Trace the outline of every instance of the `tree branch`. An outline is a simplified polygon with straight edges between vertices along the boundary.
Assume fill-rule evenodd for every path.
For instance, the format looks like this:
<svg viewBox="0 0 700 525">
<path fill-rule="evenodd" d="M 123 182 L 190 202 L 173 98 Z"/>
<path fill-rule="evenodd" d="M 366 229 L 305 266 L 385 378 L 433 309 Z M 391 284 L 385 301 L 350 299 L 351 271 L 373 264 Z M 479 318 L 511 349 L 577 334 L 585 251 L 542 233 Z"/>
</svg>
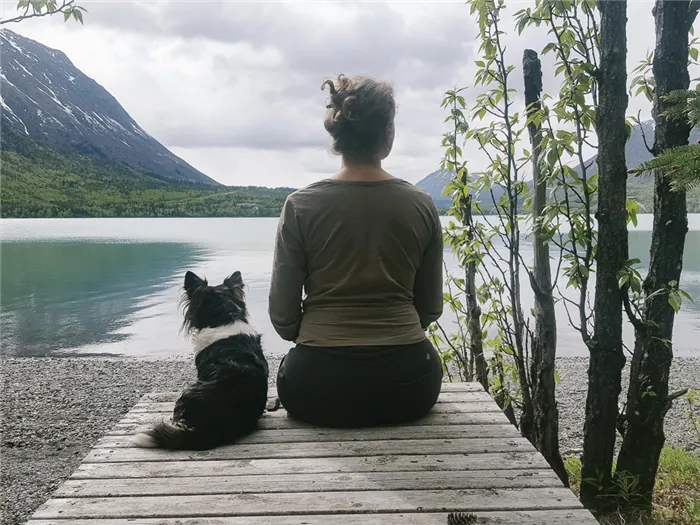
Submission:
<svg viewBox="0 0 700 525">
<path fill-rule="evenodd" d="M 644 323 L 640 318 L 636 316 L 632 309 L 631 303 L 627 289 L 624 289 L 622 295 L 623 305 L 626 313 L 629 320 L 636 330 L 640 331 L 644 331 L 646 327 Z"/>
<path fill-rule="evenodd" d="M 644 131 L 643 126 L 641 120 L 641 109 L 638 113 L 637 120 L 643 140 L 644 145 L 647 150 L 650 154 L 655 155 L 653 148 L 649 146 L 646 135 Z"/>
<path fill-rule="evenodd" d="M 59 6 L 52 10 L 50 9 L 44 12 L 38 11 L 28 15 L 29 7 L 28 5 L 23 14 L 13 18 L 7 19 L 0 19 L 0 25 L 11 23 L 16 23 L 27 19 L 51 16 L 60 13 L 70 13 L 73 9 L 79 7 L 74 5 L 76 0 L 63 0 L 63 3 Z"/>
<path fill-rule="evenodd" d="M 685 395 L 689 390 L 690 389 L 686 388 L 675 392 L 668 395 L 668 403 L 669 405 L 674 401 L 679 398 Z"/>
</svg>

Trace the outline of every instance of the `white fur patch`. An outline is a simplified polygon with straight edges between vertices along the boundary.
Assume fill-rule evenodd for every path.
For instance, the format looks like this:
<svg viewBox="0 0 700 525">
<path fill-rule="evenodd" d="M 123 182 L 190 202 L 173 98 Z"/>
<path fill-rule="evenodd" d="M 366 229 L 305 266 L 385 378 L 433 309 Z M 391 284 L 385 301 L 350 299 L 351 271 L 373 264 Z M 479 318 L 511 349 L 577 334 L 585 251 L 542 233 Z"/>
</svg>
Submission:
<svg viewBox="0 0 700 525">
<path fill-rule="evenodd" d="M 157 444 L 154 438 L 148 433 L 139 433 L 133 437 L 131 441 L 135 446 L 143 448 L 156 448 Z"/>
<path fill-rule="evenodd" d="M 259 335 L 253 326 L 246 322 L 242 321 L 235 321 L 234 323 L 214 328 L 205 328 L 196 333 L 193 337 L 194 349 L 196 355 L 205 348 L 218 341 L 230 337 L 241 334 L 252 336 Z"/>
</svg>

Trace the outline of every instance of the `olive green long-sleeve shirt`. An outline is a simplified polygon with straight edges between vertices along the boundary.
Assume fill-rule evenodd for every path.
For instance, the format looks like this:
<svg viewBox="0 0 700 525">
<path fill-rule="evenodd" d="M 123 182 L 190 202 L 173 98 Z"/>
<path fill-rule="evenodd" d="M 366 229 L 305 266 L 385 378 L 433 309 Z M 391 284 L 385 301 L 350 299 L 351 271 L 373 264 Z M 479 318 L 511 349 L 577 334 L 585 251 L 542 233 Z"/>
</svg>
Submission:
<svg viewBox="0 0 700 525">
<path fill-rule="evenodd" d="M 305 345 L 321 347 L 395 345 L 411 344 L 424 340 L 426 327 L 441 316 L 443 309 L 443 248 L 442 231 L 438 213 L 429 194 L 402 179 L 367 182 L 325 179 L 293 193 L 286 199 L 278 225 L 269 300 L 269 314 L 274 328 L 283 339 Z"/>
</svg>

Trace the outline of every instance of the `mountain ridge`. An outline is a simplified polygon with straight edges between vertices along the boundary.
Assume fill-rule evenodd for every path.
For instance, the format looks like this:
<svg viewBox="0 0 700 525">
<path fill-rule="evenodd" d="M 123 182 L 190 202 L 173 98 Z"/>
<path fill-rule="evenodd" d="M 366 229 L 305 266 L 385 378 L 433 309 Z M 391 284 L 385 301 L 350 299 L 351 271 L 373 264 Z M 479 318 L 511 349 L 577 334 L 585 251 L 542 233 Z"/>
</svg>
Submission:
<svg viewBox="0 0 700 525">
<path fill-rule="evenodd" d="M 625 149 L 628 170 L 634 168 L 643 162 L 652 158 L 645 145 L 644 136 L 649 143 L 653 142 L 654 126 L 653 120 L 634 125 Z M 438 208 L 442 210 L 448 209 L 452 203 L 449 195 L 441 195 L 449 180 L 449 172 L 442 170 L 435 170 L 415 184 L 429 193 Z M 628 187 L 629 197 L 635 200 L 639 200 L 650 212 L 653 202 L 653 178 L 630 175 L 628 179 Z M 590 166 L 589 175 L 597 170 L 595 163 L 598 155 L 593 155 L 584 161 L 585 166 Z M 694 143 L 700 140 L 700 129 L 694 128 L 690 136 L 690 143 Z M 696 208 L 691 207 L 696 194 L 700 193 L 700 188 L 688 193 L 694 198 L 689 200 L 689 211 Z M 503 192 L 502 187 L 494 188 L 495 199 L 498 199 Z M 578 163 L 571 167 L 581 176 L 581 170 Z M 532 180 L 526 181 L 528 187 L 532 189 Z"/>
<path fill-rule="evenodd" d="M 195 183 L 215 186 L 220 184 L 175 155 L 142 128 L 110 93 L 98 83 L 78 69 L 62 51 L 51 48 L 7 29 L 0 29 L 0 85 L 1 125 L 23 132 L 37 142 L 60 151 L 80 154 L 99 161 L 121 164 L 164 180 Z"/>
</svg>

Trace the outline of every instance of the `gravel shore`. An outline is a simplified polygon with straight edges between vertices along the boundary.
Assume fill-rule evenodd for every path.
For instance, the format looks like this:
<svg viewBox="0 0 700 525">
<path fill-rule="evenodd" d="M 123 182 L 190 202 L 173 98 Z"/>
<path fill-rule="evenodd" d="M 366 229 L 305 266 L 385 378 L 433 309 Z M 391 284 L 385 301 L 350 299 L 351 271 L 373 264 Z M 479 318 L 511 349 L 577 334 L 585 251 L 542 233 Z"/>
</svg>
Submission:
<svg viewBox="0 0 700 525">
<path fill-rule="evenodd" d="M 194 377 L 194 368 L 191 360 L 172 360 L 150 361 L 73 358 L 2 359 L 2 447 L 0 511 L 3 525 L 15 525 L 23 523 L 75 469 L 96 441 L 135 404 L 142 394 L 152 391 L 180 390 Z M 587 358 L 568 358 L 557 361 L 561 381 L 558 388 L 562 452 L 577 454 L 581 447 L 587 376 Z M 667 443 L 697 451 L 698 442 L 690 427 L 686 414 L 687 406 L 678 401 L 666 417 Z M 700 388 L 700 359 L 676 358 L 672 374 L 671 389 Z M 275 377 L 278 361 L 270 359 L 271 383 Z"/>
</svg>

